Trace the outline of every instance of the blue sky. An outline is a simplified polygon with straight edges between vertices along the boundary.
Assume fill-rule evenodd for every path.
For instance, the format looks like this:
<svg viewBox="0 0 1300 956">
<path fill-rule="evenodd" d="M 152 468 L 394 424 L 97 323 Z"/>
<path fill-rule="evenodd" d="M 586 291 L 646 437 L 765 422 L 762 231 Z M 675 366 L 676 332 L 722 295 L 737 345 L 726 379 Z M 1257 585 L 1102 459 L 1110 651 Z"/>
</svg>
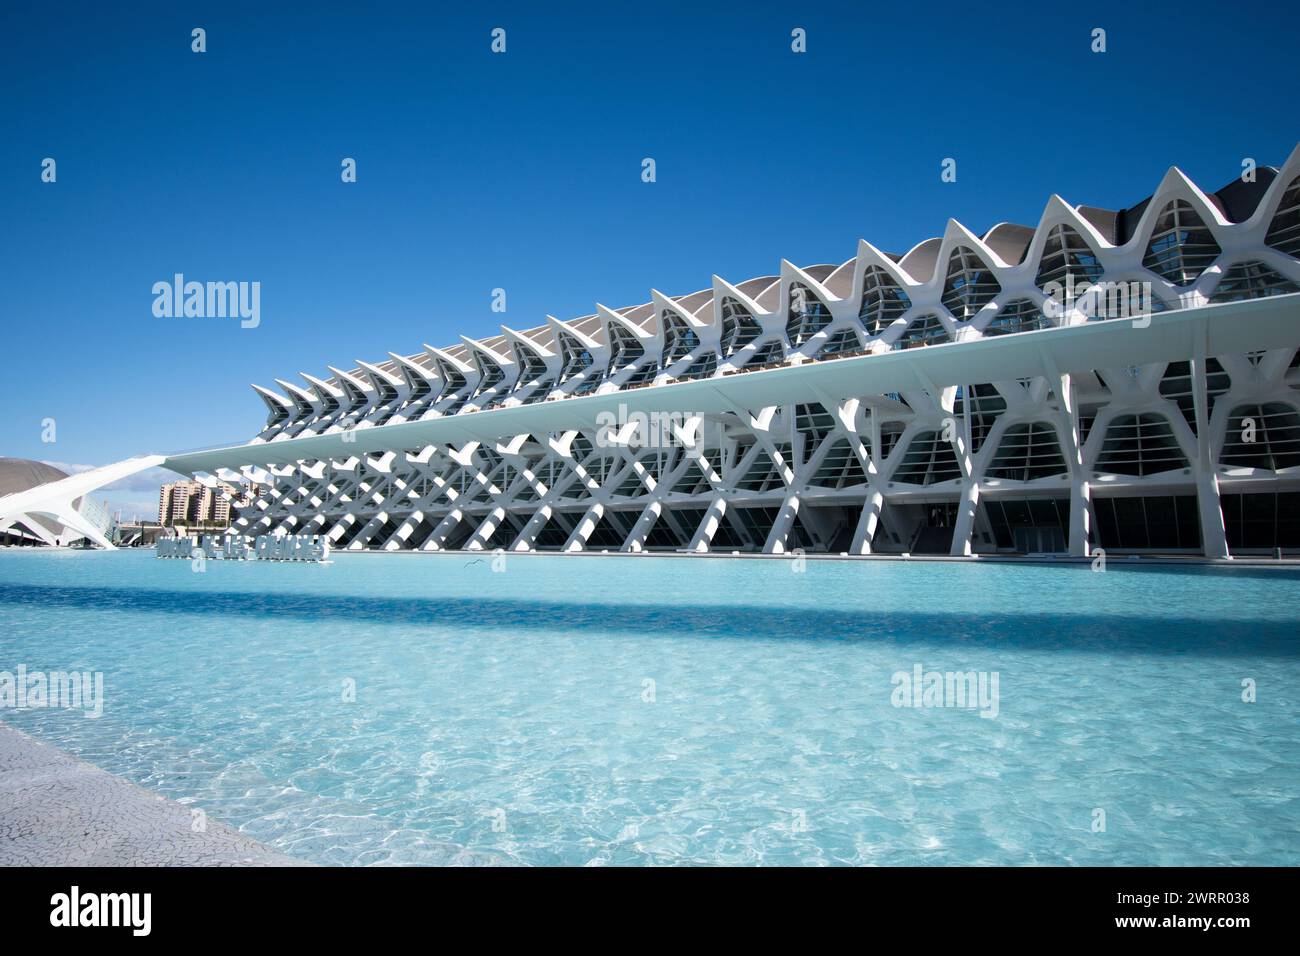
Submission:
<svg viewBox="0 0 1300 956">
<path fill-rule="evenodd" d="M 729 4 L 485 4 L 476 10 L 418 4 L 130 4 L 7 5 L 0 15 L 0 250 L 5 370 L 0 380 L 0 454 L 86 465 L 249 438 L 260 427 L 264 408 L 247 386 L 403 351 L 544 320 L 646 301 L 651 286 L 675 295 L 706 287 L 714 271 L 734 282 L 775 271 L 782 257 L 800 264 L 844 261 L 861 239 L 901 252 L 958 219 L 979 233 L 1002 219 L 1034 224 L 1048 196 L 1118 208 L 1145 198 L 1171 163 L 1214 190 L 1238 173 L 1243 156 L 1278 165 L 1300 139 L 1300 106 L 1294 96 L 1295 8 L 1261 5 L 1093 3 L 1067 6 L 756 2 Z M 151 286 L 180 272 L 192 280 L 261 282 L 261 323 L 153 316 Z M 358 182 L 340 183 L 341 158 L 357 159 Z M 507 29 L 507 53 L 489 52 L 492 28 Z M 191 53 L 190 30 L 206 28 L 208 52 Z M 807 30 L 808 53 L 790 52 L 792 28 Z M 1092 28 L 1107 29 L 1107 53 L 1090 52 Z M 57 159 L 57 183 L 40 182 L 42 158 Z M 958 182 L 940 182 L 943 158 L 958 160 Z M 491 312 L 491 289 L 507 290 L 508 313 Z M 640 181 L 642 158 L 656 159 L 657 183 Z M 57 443 L 42 443 L 43 419 L 56 419 Z"/>
</svg>

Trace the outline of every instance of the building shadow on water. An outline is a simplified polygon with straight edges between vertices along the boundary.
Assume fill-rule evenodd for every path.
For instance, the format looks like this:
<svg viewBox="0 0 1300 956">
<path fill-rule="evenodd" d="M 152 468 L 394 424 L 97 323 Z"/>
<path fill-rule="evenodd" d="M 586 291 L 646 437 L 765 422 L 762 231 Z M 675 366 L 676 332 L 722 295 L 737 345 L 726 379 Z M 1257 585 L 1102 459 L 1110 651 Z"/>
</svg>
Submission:
<svg viewBox="0 0 1300 956">
<path fill-rule="evenodd" d="M 536 628 L 567 633 L 628 634 L 709 639 L 801 641 L 808 643 L 881 642 L 945 644 L 967 649 L 1078 650 L 1094 652 L 1202 656 L 1252 656 L 1300 659 L 1300 622 L 1099 612 L 1082 615 L 1011 611 L 973 614 L 932 609 L 878 612 L 803 607 L 786 610 L 750 605 L 706 606 L 656 605 L 610 602 L 582 604 L 541 599 L 374 597 L 301 593 L 255 593 L 127 588 L 0 585 L 0 605 L 178 616 L 194 616 L 298 622 L 305 625 L 368 624 L 419 628 L 434 623 L 469 631 L 512 632 Z"/>
</svg>

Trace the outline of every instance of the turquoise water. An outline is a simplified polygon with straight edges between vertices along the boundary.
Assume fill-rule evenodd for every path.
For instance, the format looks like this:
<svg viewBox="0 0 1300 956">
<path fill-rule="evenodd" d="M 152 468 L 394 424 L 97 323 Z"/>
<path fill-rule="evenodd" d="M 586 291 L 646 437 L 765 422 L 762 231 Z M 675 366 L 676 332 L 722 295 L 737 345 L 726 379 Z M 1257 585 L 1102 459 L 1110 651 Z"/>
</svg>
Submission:
<svg viewBox="0 0 1300 956">
<path fill-rule="evenodd" d="M 1300 864 L 1299 573 L 1278 569 L 1084 567 L 882 562 L 809 562 L 803 574 L 784 561 L 697 558 L 510 556 L 504 574 L 467 555 L 340 555 L 332 566 L 209 562 L 203 574 L 149 553 L 0 552 L 0 669 L 103 671 L 107 706 L 99 720 L 61 709 L 0 710 L 0 719 L 172 798 L 192 804 L 282 851 L 322 863 L 729 864 Z M 969 708 L 894 707 L 893 674 L 923 670 L 998 672 L 997 717 Z M 1256 681 L 1258 701 L 1242 702 L 1244 678 Z M 1105 831 L 1092 832 L 1096 809 L 1105 811 Z"/>
</svg>

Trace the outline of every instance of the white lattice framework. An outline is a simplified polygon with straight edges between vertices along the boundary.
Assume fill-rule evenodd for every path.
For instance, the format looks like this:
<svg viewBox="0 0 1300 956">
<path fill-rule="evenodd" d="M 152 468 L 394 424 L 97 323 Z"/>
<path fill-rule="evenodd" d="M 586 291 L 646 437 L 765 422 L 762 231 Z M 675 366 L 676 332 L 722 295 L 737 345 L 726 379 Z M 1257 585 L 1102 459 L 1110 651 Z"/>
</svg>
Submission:
<svg viewBox="0 0 1300 956">
<path fill-rule="evenodd" d="M 269 418 L 240 460 L 256 460 L 256 446 L 334 435 L 372 437 L 357 446 L 383 446 L 370 429 L 452 417 L 466 422 L 465 439 L 410 447 L 397 438 L 378 450 L 268 464 L 269 490 L 235 522 L 248 532 L 322 533 L 346 549 L 683 550 L 906 552 L 1066 551 L 1082 556 L 1102 542 L 1105 522 L 1129 522 L 1139 501 L 1148 528 L 1175 522 L 1170 535 L 1146 548 L 1121 529 L 1127 548 L 1228 555 L 1224 495 L 1290 493 L 1300 489 L 1300 304 L 1290 298 L 1297 332 L 1285 346 L 1080 368 L 1035 349 L 1016 378 L 983 379 L 975 349 L 965 382 L 933 381 L 918 366 L 910 388 L 848 396 L 828 393 L 809 375 L 804 400 L 756 407 L 750 404 L 698 415 L 699 443 L 688 451 L 680 434 L 651 446 L 629 442 L 628 430 L 593 428 L 577 415 L 572 428 L 502 436 L 480 426 L 498 410 L 710 380 L 722 396 L 737 377 L 804 363 L 829 368 L 841 360 L 1011 336 L 1047 342 L 1053 328 L 1129 319 L 1052 309 L 1045 291 L 1051 282 L 1150 282 L 1156 316 L 1300 292 L 1300 151 L 1298 147 L 1285 165 L 1208 195 L 1173 168 L 1145 204 L 1117 213 L 1050 199 L 1036 228 L 1001 223 L 980 237 L 958 223 L 896 258 L 863 241 L 847 263 L 800 268 L 784 260 L 778 273 L 733 285 L 715 275 L 709 289 L 674 298 L 653 290 L 648 302 L 540 326 L 389 358 L 258 390 Z"/>
</svg>

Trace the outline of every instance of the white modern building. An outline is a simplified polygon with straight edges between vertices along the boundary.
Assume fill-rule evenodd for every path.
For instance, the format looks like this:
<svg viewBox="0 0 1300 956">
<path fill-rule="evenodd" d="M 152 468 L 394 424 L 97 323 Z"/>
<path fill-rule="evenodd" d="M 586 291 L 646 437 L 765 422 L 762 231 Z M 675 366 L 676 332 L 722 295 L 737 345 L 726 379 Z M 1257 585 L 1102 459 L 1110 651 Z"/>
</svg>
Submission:
<svg viewBox="0 0 1300 956">
<path fill-rule="evenodd" d="M 103 547 L 111 547 L 110 539 L 113 522 L 104 503 L 91 498 L 88 493 L 94 486 L 79 485 L 63 471 L 44 462 L 11 458 L 0 458 L 0 545 L 24 546 L 28 545 L 64 547 L 74 544 L 88 543 Z"/>
<path fill-rule="evenodd" d="M 164 464 L 177 471 L 265 481 L 262 494 L 233 523 L 247 533 L 319 533 L 341 549 L 790 552 L 952 554 L 1141 552 L 1217 556 L 1300 551 L 1300 158 L 1299 147 L 1281 168 L 1262 167 L 1210 194 L 1172 168 L 1150 197 L 1122 211 L 1075 205 L 1053 195 L 1036 226 L 1002 223 L 978 235 L 957 222 L 899 256 L 860 241 L 855 255 L 843 263 L 794 266 L 736 283 L 714 276 L 709 287 L 681 296 L 652 291 L 644 303 L 497 333 L 278 381 L 278 389 L 255 386 L 268 411 L 266 425 L 249 444 L 173 457 Z"/>
</svg>

